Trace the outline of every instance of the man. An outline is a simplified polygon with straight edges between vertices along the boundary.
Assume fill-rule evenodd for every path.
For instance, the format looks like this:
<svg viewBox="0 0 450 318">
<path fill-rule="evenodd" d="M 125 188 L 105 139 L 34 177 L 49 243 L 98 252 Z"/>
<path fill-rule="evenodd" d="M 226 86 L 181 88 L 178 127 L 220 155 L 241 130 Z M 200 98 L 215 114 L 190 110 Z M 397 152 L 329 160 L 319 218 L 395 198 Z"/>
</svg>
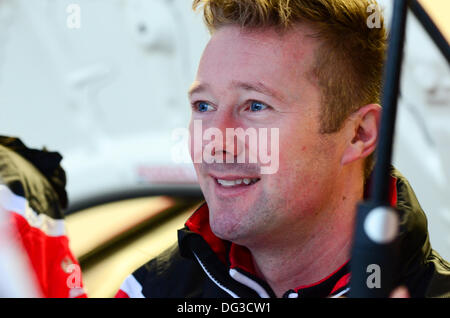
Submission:
<svg viewBox="0 0 450 318">
<path fill-rule="evenodd" d="M 66 179 L 64 170 L 60 166 L 61 157 L 58 153 L 27 148 L 19 139 L 8 137 L 0 136 L 0 206 L 2 234 L 0 238 L 10 243 L 6 246 L 2 246 L 2 257 L 0 257 L 0 267 L 5 267 L 0 276 L 1 297 L 35 297 L 68 298 L 83 298 L 87 296 L 83 288 L 80 266 L 70 250 L 67 236 L 65 230 L 63 210 L 67 207 L 68 202 L 65 187 Z M 6 231 L 10 232 L 7 237 Z"/>
<path fill-rule="evenodd" d="M 117 297 L 339 297 L 349 292 L 349 262 L 357 203 L 364 198 L 373 164 L 373 153 L 377 144 L 381 109 L 379 104 L 386 38 L 382 19 L 380 28 L 369 28 L 367 8 L 372 2 L 365 0 L 194 0 L 194 9 L 203 4 L 204 18 L 212 36 L 202 56 L 196 79 L 188 93 L 192 105 L 191 136 L 191 154 L 206 202 L 187 220 L 185 228 L 179 231 L 178 244 L 139 269 L 125 280 Z M 400 285 L 406 285 L 412 297 L 450 295 L 450 266 L 430 247 L 424 215 L 409 184 L 399 172 L 392 170 L 391 203 L 400 209 L 404 226 L 400 234 L 402 243 Z M 227 136 L 226 129 L 266 129 L 275 133 L 268 138 L 278 145 L 277 172 L 262 174 L 263 161 L 251 162 L 248 158 L 257 152 L 247 139 L 235 135 L 224 140 L 220 137 L 201 147 L 196 147 L 198 122 L 203 132 L 213 129 Z M 197 160 L 206 157 L 213 160 Z"/>
</svg>

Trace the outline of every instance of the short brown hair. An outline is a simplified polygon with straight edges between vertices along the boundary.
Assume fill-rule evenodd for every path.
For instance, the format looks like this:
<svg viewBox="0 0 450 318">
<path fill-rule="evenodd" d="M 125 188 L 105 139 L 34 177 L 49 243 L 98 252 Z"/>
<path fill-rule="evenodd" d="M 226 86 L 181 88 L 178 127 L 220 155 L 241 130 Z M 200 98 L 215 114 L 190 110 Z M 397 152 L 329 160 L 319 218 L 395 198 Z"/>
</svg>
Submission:
<svg viewBox="0 0 450 318">
<path fill-rule="evenodd" d="M 380 95 L 386 44 L 386 32 L 382 15 L 379 27 L 370 28 L 367 23 L 369 16 L 368 9 L 370 5 L 377 3 L 373 0 L 194 0 L 193 5 L 194 11 L 203 3 L 204 20 L 211 33 L 224 25 L 238 25 L 244 28 L 252 28 L 273 27 L 279 29 L 286 29 L 297 23 L 309 23 L 317 31 L 314 36 L 322 42 L 316 53 L 316 61 L 311 71 L 312 77 L 317 83 L 322 93 L 321 128 L 321 133 L 332 133 L 340 130 L 348 116 L 363 106 L 372 103 L 380 103 Z M 365 159 L 365 177 L 369 176 L 374 164 L 374 154 Z"/>
</svg>

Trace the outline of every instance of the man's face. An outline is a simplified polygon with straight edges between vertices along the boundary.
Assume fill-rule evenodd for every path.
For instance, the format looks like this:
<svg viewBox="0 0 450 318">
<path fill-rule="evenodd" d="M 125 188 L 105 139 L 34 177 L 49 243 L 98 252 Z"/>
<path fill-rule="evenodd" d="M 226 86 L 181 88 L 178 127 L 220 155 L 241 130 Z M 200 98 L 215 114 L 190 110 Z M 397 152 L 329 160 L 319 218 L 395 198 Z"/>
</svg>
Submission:
<svg viewBox="0 0 450 318">
<path fill-rule="evenodd" d="M 261 174 L 262 161 L 255 163 L 194 163 L 200 184 L 209 208 L 211 228 L 217 236 L 244 245 L 259 244 L 266 238 L 272 239 L 279 235 L 288 235 L 290 231 L 306 231 L 317 219 L 318 212 L 328 208 L 334 177 L 338 174 L 343 146 L 338 134 L 324 135 L 319 133 L 320 93 L 313 80 L 308 78 L 314 59 L 314 52 L 318 45 L 318 41 L 305 35 L 312 32 L 305 26 L 299 26 L 281 35 L 270 29 L 243 31 L 237 26 L 225 26 L 216 31 L 207 46 L 201 59 L 196 79 L 191 88 L 190 99 L 193 108 L 190 126 L 191 139 L 194 135 L 194 121 L 201 120 L 203 132 L 209 128 L 216 128 L 226 135 L 226 128 L 259 129 L 265 128 L 272 139 L 271 131 L 278 128 L 279 136 L 276 145 L 279 150 L 279 157 L 271 160 L 278 160 L 278 171 L 271 174 Z M 237 157 L 241 151 L 235 146 L 225 145 L 211 148 L 213 153 Z M 194 160 L 208 143 L 203 140 L 203 148 L 195 149 L 191 145 L 191 155 Z M 248 137 L 243 148 L 249 150 Z M 244 184 L 245 179 L 254 180 L 249 184 Z M 271 150 L 269 137 L 267 149 Z"/>
</svg>

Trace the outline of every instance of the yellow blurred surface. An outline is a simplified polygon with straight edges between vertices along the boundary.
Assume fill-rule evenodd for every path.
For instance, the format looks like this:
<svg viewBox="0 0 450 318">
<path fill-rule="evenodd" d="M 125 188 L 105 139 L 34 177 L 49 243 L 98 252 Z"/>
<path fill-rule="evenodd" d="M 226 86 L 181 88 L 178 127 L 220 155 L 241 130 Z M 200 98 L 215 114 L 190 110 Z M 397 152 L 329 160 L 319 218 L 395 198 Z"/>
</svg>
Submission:
<svg viewBox="0 0 450 318">
<path fill-rule="evenodd" d="M 177 241 L 177 230 L 182 228 L 188 217 L 192 214 L 193 210 L 182 213 L 141 237 L 117 252 L 106 257 L 94 265 L 89 267 L 88 271 L 83 271 L 83 280 L 87 293 L 90 298 L 105 297 L 113 297 L 126 277 L 139 267 L 157 255 Z"/>
<path fill-rule="evenodd" d="M 139 198 L 106 204 L 96 207 L 87 209 L 70 215 L 66 217 L 66 222 L 67 232 L 70 239 L 70 247 L 75 256 L 79 258 L 91 251 L 95 248 L 106 243 L 110 240 L 165 210 L 174 204 L 174 200 L 168 197 L 162 196 L 157 197 Z"/>
<path fill-rule="evenodd" d="M 196 207 L 194 204 L 191 208 L 185 208 L 152 226 L 136 236 L 126 238 L 113 245 L 110 249 L 98 251 L 88 259 L 87 264 L 81 262 L 83 283 L 89 298 L 104 298 L 113 297 L 126 277 L 139 267 L 157 255 L 177 241 L 177 230 L 183 227 L 185 222 L 194 211 Z M 165 210 L 175 205 L 175 199 L 163 196 L 158 197 L 131 199 L 107 204 L 77 212 L 66 217 L 66 225 L 71 249 L 78 258 L 119 235 L 131 230 L 142 222 L 162 213 L 171 213 Z"/>
<path fill-rule="evenodd" d="M 431 17 L 444 35 L 450 44 L 450 0 L 419 0 L 421 4 Z"/>
</svg>

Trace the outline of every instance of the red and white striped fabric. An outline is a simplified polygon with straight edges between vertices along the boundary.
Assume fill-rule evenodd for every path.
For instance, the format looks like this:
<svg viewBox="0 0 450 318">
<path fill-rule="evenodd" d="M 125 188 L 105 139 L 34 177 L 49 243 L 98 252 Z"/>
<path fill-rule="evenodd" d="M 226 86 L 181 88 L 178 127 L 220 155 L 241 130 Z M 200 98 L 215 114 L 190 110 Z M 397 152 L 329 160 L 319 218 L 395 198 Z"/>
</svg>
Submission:
<svg viewBox="0 0 450 318">
<path fill-rule="evenodd" d="M 18 270 L 12 268 L 4 273 L 12 273 L 7 279 L 3 273 L 0 277 L 0 285 L 10 286 L 10 294 L 7 289 L 2 291 L 4 297 L 29 297 L 36 296 L 62 298 L 86 297 L 82 282 L 80 266 L 70 250 L 63 219 L 54 219 L 45 214 L 35 212 L 24 197 L 14 194 L 6 185 L 0 184 L 0 212 L 2 216 L 4 227 L 10 226 L 9 235 L 1 240 L 0 249 L 9 251 L 6 255 L 1 253 L 0 266 L 8 264 L 13 267 L 22 268 Z M 31 271 L 30 275 L 26 274 L 28 267 Z M 35 291 L 31 290 L 32 286 L 36 286 Z M 24 279 L 23 274 L 30 277 Z M 25 259 L 28 264 L 23 264 Z"/>
<path fill-rule="evenodd" d="M 142 285 L 137 281 L 135 277 L 131 274 L 125 280 L 122 284 L 119 290 L 115 296 L 115 298 L 145 298 L 142 292 Z"/>
</svg>

